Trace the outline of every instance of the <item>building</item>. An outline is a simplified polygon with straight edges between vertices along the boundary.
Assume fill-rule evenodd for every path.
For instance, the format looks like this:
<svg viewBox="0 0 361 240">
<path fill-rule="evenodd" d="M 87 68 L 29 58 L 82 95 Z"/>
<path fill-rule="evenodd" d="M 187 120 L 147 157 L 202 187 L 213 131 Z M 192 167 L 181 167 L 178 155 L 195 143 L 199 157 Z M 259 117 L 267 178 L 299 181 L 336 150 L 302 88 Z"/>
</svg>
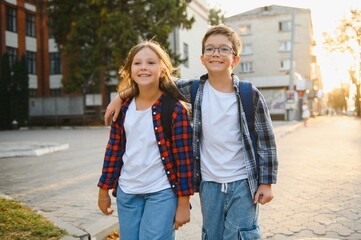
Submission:
<svg viewBox="0 0 361 240">
<path fill-rule="evenodd" d="M 234 72 L 242 79 L 249 80 L 261 90 L 267 101 L 273 119 L 285 119 L 292 120 L 300 118 L 301 112 L 302 100 L 309 98 L 311 105 L 315 95 L 314 91 L 319 89 L 321 81 L 316 57 L 313 52 L 314 45 L 311 13 L 309 9 L 294 8 L 274 5 L 259 8 L 227 18 L 225 23 L 234 29 L 240 36 L 243 44 L 243 48 L 241 54 L 241 60 Z"/>
<path fill-rule="evenodd" d="M 2 56 L 7 51 L 10 61 L 10 65 L 14 64 L 15 60 L 25 54 L 27 61 L 27 65 L 29 76 L 29 92 L 30 96 L 43 96 L 58 95 L 61 91 L 61 58 L 54 42 L 49 36 L 47 25 L 46 6 L 46 1 L 15 0 L 0 1 L 0 13 L 1 18 L 0 31 L 0 52 Z"/>
<path fill-rule="evenodd" d="M 62 78 L 67 79 L 67 67 L 66 58 L 59 52 L 54 39 L 48 26 L 48 18 L 46 14 L 46 0 L 5 0 L 0 2 L 0 53 L 1 57 L 7 51 L 11 64 L 25 54 L 29 76 L 29 88 L 30 102 L 29 110 L 30 118 L 40 118 L 57 119 L 63 117 L 76 117 L 89 113 L 89 108 L 100 105 L 103 109 L 116 94 L 112 89 L 118 84 L 118 79 L 113 79 L 107 82 L 101 94 L 91 94 L 84 96 L 62 96 Z M 208 26 L 208 10 L 206 0 L 194 0 L 189 2 L 188 9 L 188 15 L 195 17 L 195 22 L 190 30 L 180 29 L 175 29 L 169 37 L 171 44 L 171 48 L 181 55 L 182 59 L 186 57 L 187 61 L 179 67 L 181 78 L 197 78 L 206 72 L 199 59 L 201 52 L 201 41 L 204 33 Z"/>
<path fill-rule="evenodd" d="M 181 54 L 182 58 L 187 59 L 186 63 L 180 65 L 180 77 L 184 79 L 193 79 L 198 78 L 202 75 L 206 73 L 206 69 L 202 63 L 201 64 L 200 58 L 202 51 L 201 45 L 203 37 L 205 33 L 209 27 L 208 22 L 208 15 L 207 0 L 192 0 L 188 6 L 187 12 L 188 16 L 193 16 L 195 19 L 191 30 L 180 29 L 178 28 L 174 30 L 170 37 L 171 48 L 176 52 Z"/>
</svg>

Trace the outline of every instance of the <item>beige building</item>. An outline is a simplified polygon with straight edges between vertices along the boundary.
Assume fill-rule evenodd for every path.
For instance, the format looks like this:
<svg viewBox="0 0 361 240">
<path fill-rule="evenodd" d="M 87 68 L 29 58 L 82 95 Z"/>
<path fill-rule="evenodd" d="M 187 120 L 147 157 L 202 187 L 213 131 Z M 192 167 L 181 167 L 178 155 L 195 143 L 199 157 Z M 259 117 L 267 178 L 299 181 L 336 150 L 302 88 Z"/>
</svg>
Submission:
<svg viewBox="0 0 361 240">
<path fill-rule="evenodd" d="M 242 79 L 250 81 L 261 90 L 267 101 L 271 114 L 274 119 L 286 119 L 290 120 L 299 119 L 302 101 L 308 98 L 312 105 L 314 90 L 318 90 L 320 79 L 316 58 L 312 51 L 314 46 L 311 13 L 309 9 L 294 8 L 274 5 L 259 8 L 227 18 L 226 24 L 236 30 L 240 36 L 243 44 L 243 48 L 241 54 L 241 60 L 234 72 Z"/>
</svg>

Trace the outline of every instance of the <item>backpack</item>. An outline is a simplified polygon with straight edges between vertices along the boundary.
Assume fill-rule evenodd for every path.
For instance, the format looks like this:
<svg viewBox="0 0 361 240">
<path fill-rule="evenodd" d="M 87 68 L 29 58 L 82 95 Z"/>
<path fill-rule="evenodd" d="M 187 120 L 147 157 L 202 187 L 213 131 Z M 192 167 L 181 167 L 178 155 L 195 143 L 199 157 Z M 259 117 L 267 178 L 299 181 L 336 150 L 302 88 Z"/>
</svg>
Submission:
<svg viewBox="0 0 361 240">
<path fill-rule="evenodd" d="M 174 110 L 175 105 L 177 101 L 178 100 L 174 98 L 167 94 L 164 97 L 163 103 L 162 104 L 161 119 L 161 123 L 163 127 L 164 131 L 165 137 L 170 140 L 172 137 L 171 124 L 172 126 L 172 114 Z"/>
<path fill-rule="evenodd" d="M 254 114 L 253 97 L 254 90 L 252 86 L 252 83 L 245 81 L 239 81 L 238 92 L 240 96 L 243 108 L 245 112 L 247 123 L 248 128 L 250 135 L 252 141 L 253 149 L 256 150 L 257 144 L 257 138 L 258 140 L 257 134 L 255 130 L 255 118 Z M 199 80 L 195 80 L 192 82 L 191 95 L 191 100 L 192 110 L 194 109 L 194 105 L 195 99 L 199 86 Z M 258 155 L 256 151 L 254 152 L 256 160 L 258 163 Z M 208 77 L 204 75 L 200 78 L 204 77 Z"/>
</svg>

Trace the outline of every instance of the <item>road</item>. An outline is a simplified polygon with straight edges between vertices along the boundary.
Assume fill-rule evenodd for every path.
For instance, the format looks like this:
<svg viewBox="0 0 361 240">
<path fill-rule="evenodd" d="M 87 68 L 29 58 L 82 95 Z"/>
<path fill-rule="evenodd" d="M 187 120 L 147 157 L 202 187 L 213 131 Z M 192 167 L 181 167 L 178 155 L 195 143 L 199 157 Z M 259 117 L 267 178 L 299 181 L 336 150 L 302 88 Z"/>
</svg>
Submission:
<svg viewBox="0 0 361 240">
<path fill-rule="evenodd" d="M 279 160 L 279 169 L 278 182 L 274 187 L 275 198 L 271 203 L 260 207 L 260 222 L 264 239 L 280 240 L 285 239 L 289 240 L 307 238 L 327 238 L 347 240 L 361 240 L 361 120 L 350 117 L 319 117 L 310 120 L 308 128 L 299 127 L 289 132 L 276 130 Z M 100 175 L 105 147 L 109 132 L 109 128 L 80 128 L 78 129 L 46 129 L 0 132 L 0 142 L 19 142 L 30 141 L 68 143 L 70 147 L 66 150 L 36 157 L 0 158 L 0 192 L 22 202 L 44 213 L 48 217 L 52 217 L 86 232 L 117 221 L 117 215 L 111 217 L 102 215 L 97 207 L 97 183 Z M 177 232 L 177 240 L 200 239 L 201 218 L 198 194 L 192 197 L 192 221 Z"/>
</svg>

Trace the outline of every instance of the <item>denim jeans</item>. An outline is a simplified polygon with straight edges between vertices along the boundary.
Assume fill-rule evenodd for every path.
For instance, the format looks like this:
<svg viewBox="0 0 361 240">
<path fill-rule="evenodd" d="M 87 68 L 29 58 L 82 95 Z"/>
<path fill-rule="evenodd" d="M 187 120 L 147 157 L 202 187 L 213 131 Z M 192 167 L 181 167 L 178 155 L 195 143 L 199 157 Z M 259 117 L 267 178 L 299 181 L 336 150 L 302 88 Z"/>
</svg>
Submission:
<svg viewBox="0 0 361 240">
<path fill-rule="evenodd" d="M 119 229 L 120 239 L 125 240 L 175 240 L 174 224 L 174 221 L 177 204 L 177 197 L 170 188 L 158 192 L 147 194 L 128 194 L 123 192 L 118 185 L 117 194 L 117 206 L 119 222 Z"/>
<path fill-rule="evenodd" d="M 200 194 L 201 207 L 203 219 L 202 238 L 204 240 L 257 240 L 261 239 L 261 234 L 258 222 L 258 216 L 259 212 L 258 208 L 258 204 L 254 204 L 247 179 L 224 184 L 213 182 L 201 181 Z"/>
</svg>

